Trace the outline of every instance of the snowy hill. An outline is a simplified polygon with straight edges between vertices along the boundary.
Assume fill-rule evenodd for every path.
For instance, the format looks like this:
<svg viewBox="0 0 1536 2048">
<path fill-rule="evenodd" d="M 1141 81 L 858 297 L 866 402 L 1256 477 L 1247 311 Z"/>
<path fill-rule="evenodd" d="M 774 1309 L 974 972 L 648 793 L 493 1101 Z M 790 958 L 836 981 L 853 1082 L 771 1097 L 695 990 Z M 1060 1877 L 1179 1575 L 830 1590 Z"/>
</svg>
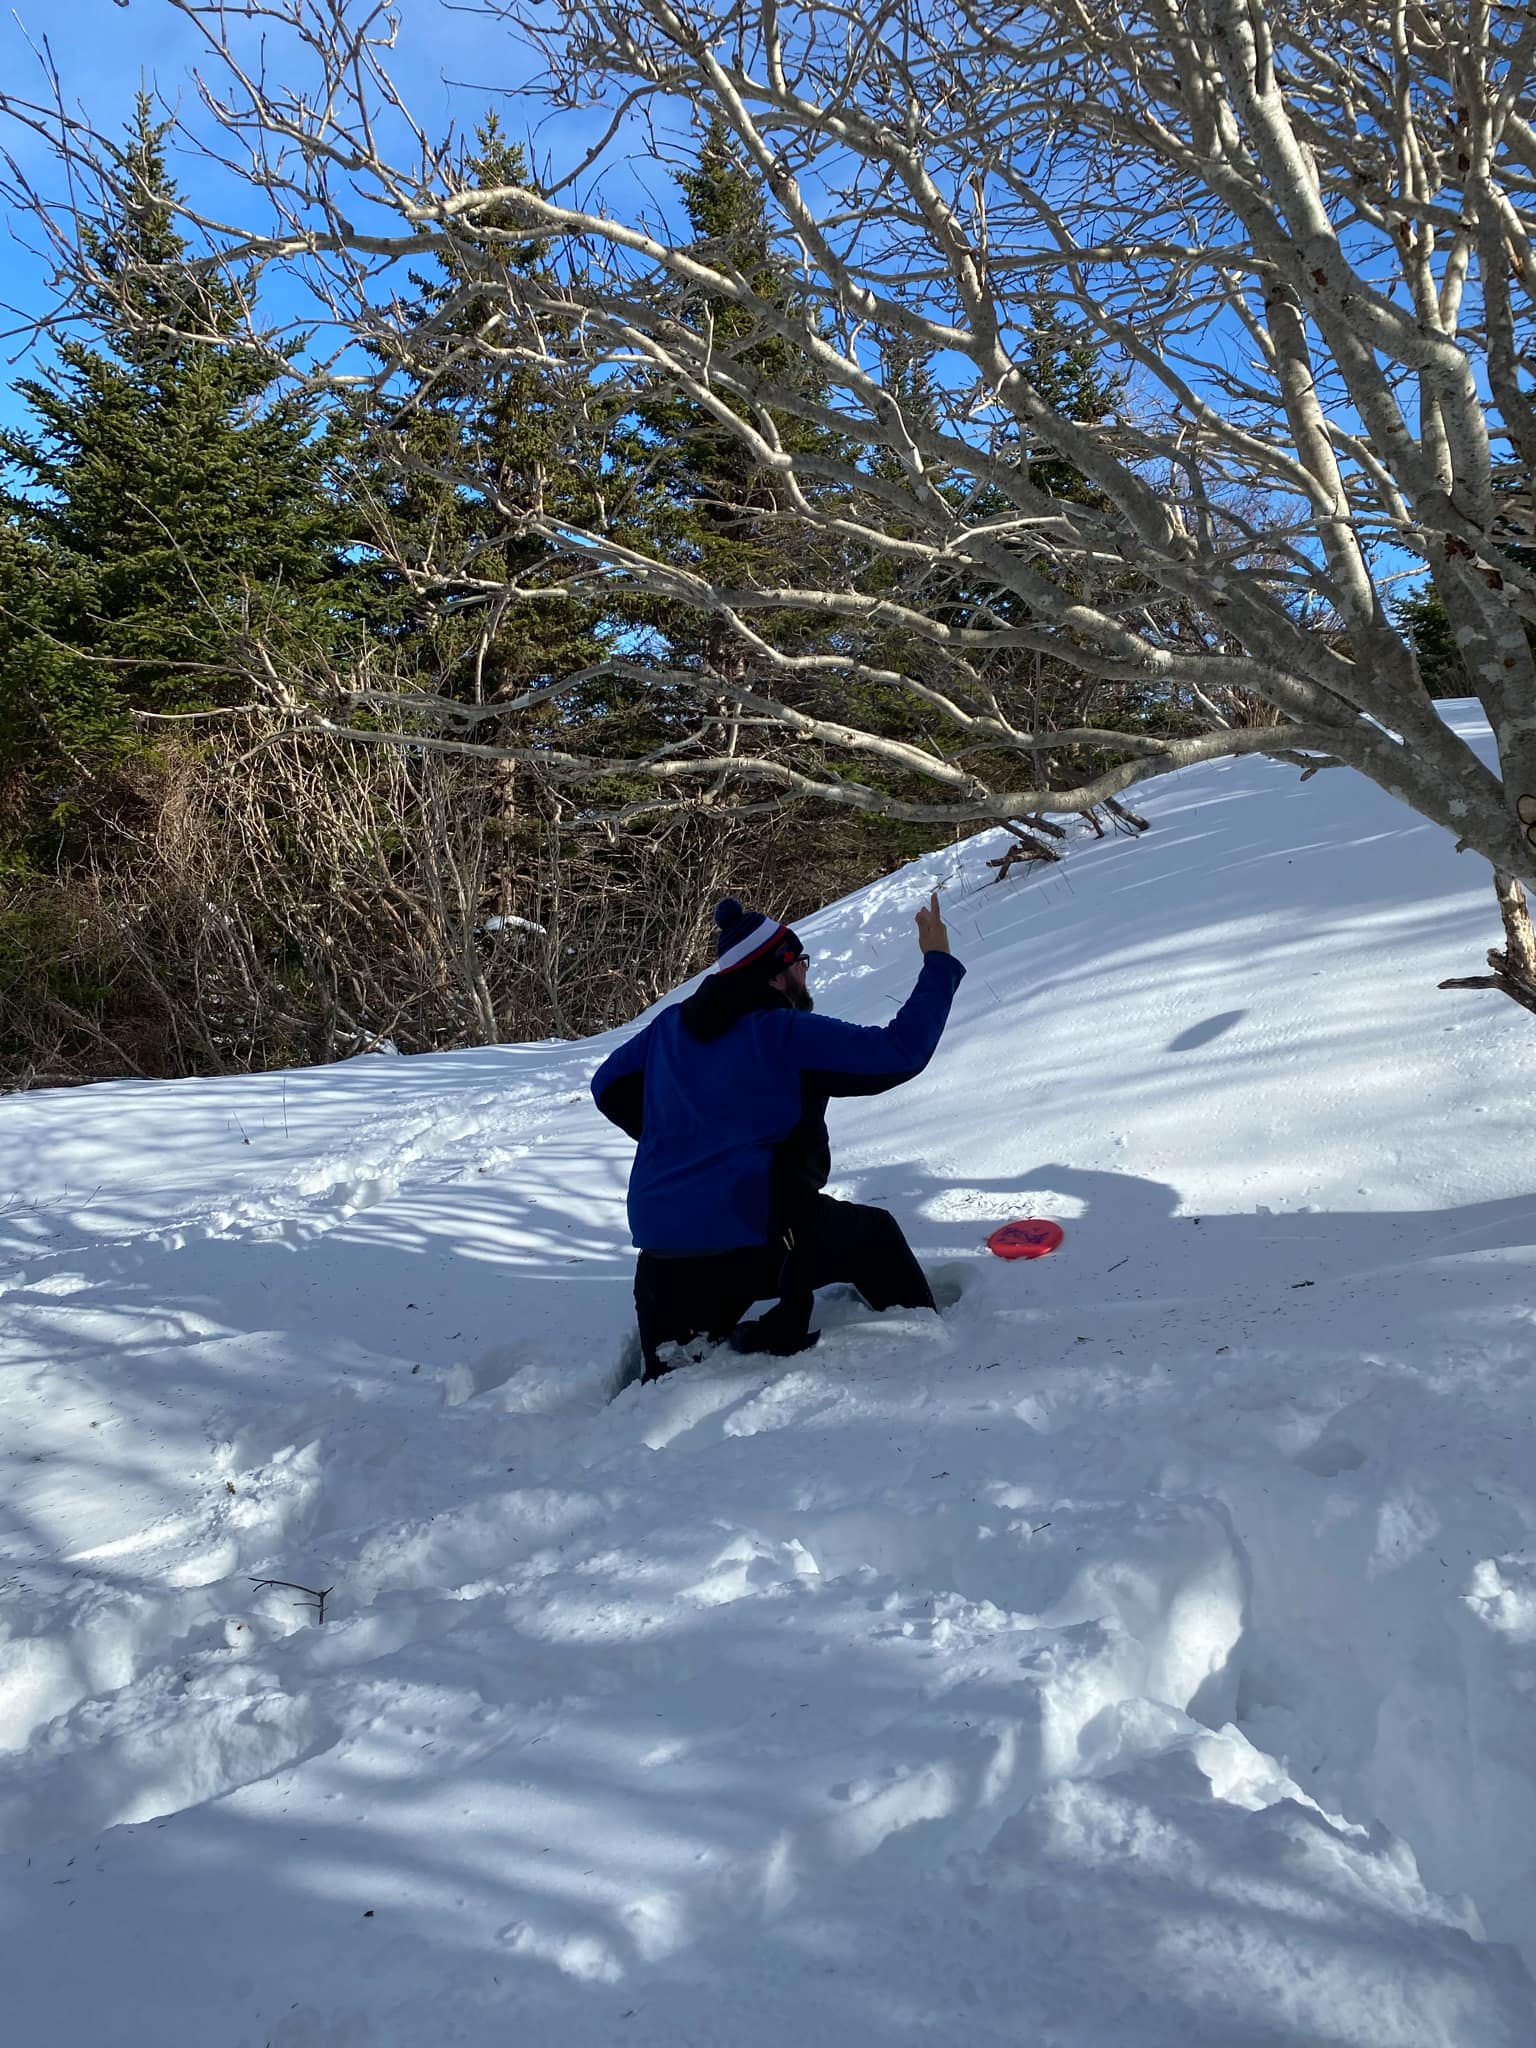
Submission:
<svg viewBox="0 0 1536 2048">
<path fill-rule="evenodd" d="M 886 880 L 804 924 L 820 1007 L 865 1022 L 887 1017 L 917 971 L 910 911 L 936 883 L 969 974 L 929 1074 L 891 1096 L 833 1106 L 836 1191 L 886 1203 L 965 1290 L 944 1320 L 828 1304 L 821 1348 L 787 1363 L 725 1357 L 641 1389 L 630 1372 L 625 1141 L 592 1112 L 585 1082 L 611 1041 L 502 1049 L 214 1083 L 101 1086 L 0 1102 L 0 1927 L 6 2040 L 17 2048 L 865 2047 L 1528 2046 L 1536 2036 L 1536 1190 L 1536 1031 L 1507 1001 L 1435 992 L 1498 937 L 1486 870 L 1362 781 L 1241 762 L 1157 786 L 1145 841 L 1076 842 L 1065 868 L 989 887 L 987 837 Z M 1007 1267 L 979 1250 L 992 1223 L 1034 1211 L 1069 1226 L 1053 1260 Z M 260 1578 L 331 1590 L 322 1627 L 297 1593 Z"/>
</svg>

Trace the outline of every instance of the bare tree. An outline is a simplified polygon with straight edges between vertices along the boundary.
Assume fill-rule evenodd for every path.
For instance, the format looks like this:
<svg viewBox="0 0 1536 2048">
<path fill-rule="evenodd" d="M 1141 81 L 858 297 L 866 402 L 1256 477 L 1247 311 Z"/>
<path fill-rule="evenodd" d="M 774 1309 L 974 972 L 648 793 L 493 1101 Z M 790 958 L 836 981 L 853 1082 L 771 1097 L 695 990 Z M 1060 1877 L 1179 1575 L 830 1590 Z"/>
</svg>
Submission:
<svg viewBox="0 0 1536 2048">
<path fill-rule="evenodd" d="M 1172 767 L 1248 752 L 1355 768 L 1492 862 L 1507 906 L 1536 875 L 1536 573 L 1524 543 L 1532 527 L 1536 14 L 1495 0 L 825 0 L 813 8 L 770 0 L 498 0 L 485 11 L 534 107 L 574 119 L 540 132 L 599 137 L 525 186 L 471 192 L 405 108 L 387 73 L 390 18 L 363 0 L 164 0 L 207 37 L 202 117 L 253 207 L 238 219 L 185 207 L 214 264 L 253 285 L 274 264 L 304 276 L 342 345 L 365 339 L 386 379 L 422 346 L 392 297 L 400 261 L 448 254 L 485 315 L 462 348 L 489 367 L 529 361 L 566 380 L 574 416 L 624 389 L 677 393 L 742 447 L 766 485 L 733 511 L 786 537 L 784 578 L 721 589 L 628 531 L 563 525 L 535 499 L 501 507 L 509 528 L 550 544 L 539 579 L 515 591 L 466 562 L 436 581 L 486 605 L 601 589 L 663 598 L 713 617 L 720 659 L 681 667 L 619 635 L 609 668 L 693 711 L 640 761 L 536 744 L 541 769 L 578 783 L 640 766 L 657 802 L 700 785 L 742 797 L 808 796 L 899 817 L 959 822 L 1086 809 Z M 714 114 L 770 197 L 773 248 L 792 295 L 678 234 L 664 205 L 605 207 L 601 181 L 618 159 L 683 160 L 690 124 Z M 1495 738 L 1492 768 L 1436 714 L 1388 605 L 1394 581 L 1426 575 L 1438 594 Z M 1109 351 L 1129 372 L 1125 403 L 1106 419 L 1071 418 L 1032 376 L 1042 318 L 1066 341 Z M 1167 730 L 1032 723 L 1024 677 L 1043 658 L 1100 685 L 1099 704 L 1151 696 L 1178 714 Z M 520 756 L 517 715 L 572 685 L 562 678 L 493 708 L 412 702 L 415 742 Z M 66 105 L 7 99 L 9 116 L 48 133 L 80 192 L 114 174 L 110 153 Z M 116 290 L 76 231 L 74 201 L 55 203 L 12 178 L 53 241 L 66 289 Z M 834 709 L 859 690 L 906 707 L 901 734 Z M 389 704 L 342 696 L 320 722 L 387 731 Z M 497 242 L 543 251 L 539 263 L 497 266 Z M 1066 463 L 1086 488 L 1051 487 Z M 314 375 L 348 375 L 345 351 Z"/>
</svg>

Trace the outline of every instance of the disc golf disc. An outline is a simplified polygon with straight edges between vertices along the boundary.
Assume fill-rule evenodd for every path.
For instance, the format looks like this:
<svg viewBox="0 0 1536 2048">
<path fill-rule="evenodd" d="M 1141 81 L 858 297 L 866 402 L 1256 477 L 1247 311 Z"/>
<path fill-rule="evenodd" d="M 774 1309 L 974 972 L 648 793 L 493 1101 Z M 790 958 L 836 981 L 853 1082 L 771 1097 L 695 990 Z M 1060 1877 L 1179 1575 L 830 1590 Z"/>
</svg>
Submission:
<svg viewBox="0 0 1536 2048">
<path fill-rule="evenodd" d="M 995 1255 L 1008 1260 L 1040 1258 L 1053 1252 L 1063 1242 L 1064 1232 L 1062 1226 L 1052 1220 L 1041 1218 L 1023 1218 L 1007 1222 L 991 1233 L 986 1240 L 987 1247 Z"/>
</svg>

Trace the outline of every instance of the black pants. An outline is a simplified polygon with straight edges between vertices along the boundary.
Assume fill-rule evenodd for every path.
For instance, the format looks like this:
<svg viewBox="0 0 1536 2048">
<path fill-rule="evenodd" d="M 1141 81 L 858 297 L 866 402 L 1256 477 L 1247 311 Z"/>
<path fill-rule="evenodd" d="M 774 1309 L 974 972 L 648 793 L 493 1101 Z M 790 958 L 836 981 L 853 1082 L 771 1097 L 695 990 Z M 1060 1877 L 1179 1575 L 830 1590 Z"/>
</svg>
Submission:
<svg viewBox="0 0 1536 2048">
<path fill-rule="evenodd" d="M 806 1341 L 816 1288 L 838 1282 L 851 1283 L 872 1309 L 935 1306 L 930 1287 L 896 1220 L 886 1211 L 817 1195 L 782 1242 L 703 1256 L 670 1257 L 641 1251 L 636 1267 L 635 1294 L 645 1380 L 657 1378 L 668 1368 L 658 1357 L 659 1346 L 703 1336 L 718 1342 L 729 1336 L 753 1302 L 766 1299 L 776 1304 L 754 1329 L 766 1339 L 754 1348 L 791 1352 Z"/>
</svg>

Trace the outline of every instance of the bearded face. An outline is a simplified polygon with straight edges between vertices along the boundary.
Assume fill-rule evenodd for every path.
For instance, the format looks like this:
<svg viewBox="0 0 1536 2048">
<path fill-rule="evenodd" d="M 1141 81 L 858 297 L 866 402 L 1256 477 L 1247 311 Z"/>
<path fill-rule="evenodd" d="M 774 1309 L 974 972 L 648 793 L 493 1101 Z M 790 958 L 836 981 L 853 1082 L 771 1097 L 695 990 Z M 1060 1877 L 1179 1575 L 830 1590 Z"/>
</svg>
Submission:
<svg viewBox="0 0 1536 2048">
<path fill-rule="evenodd" d="M 814 1000 L 807 987 L 808 957 L 802 954 L 772 980 L 772 987 L 782 993 L 787 1004 L 798 1011 L 807 1012 L 814 1009 Z"/>
</svg>

